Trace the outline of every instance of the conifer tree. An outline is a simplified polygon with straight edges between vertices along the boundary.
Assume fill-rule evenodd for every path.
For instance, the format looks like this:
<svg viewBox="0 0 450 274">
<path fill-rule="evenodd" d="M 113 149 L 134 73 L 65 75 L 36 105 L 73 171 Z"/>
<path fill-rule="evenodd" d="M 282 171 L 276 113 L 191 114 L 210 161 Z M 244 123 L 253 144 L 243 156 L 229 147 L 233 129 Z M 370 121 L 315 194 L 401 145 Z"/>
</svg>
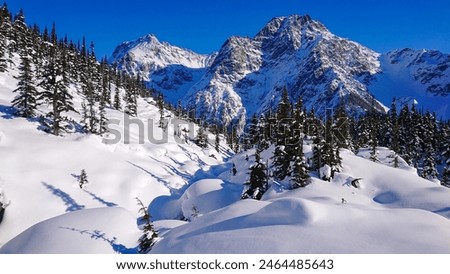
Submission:
<svg viewBox="0 0 450 274">
<path fill-rule="evenodd" d="M 6 50 L 6 37 L 4 36 L 2 31 L 0 31 L 0 72 L 5 72 L 7 69 Z M 0 24 L 1 26 L 1 21 Z"/>
<path fill-rule="evenodd" d="M 296 145 L 296 146 L 293 165 L 292 169 L 293 171 L 291 180 L 293 189 L 306 186 L 308 184 L 308 180 L 310 177 L 308 173 L 308 167 L 303 151 L 303 140 Z"/>
<path fill-rule="evenodd" d="M 438 176 L 438 174 L 436 166 L 435 152 L 433 147 L 432 147 L 431 143 L 426 143 L 424 151 L 425 151 L 424 155 L 423 166 L 422 177 L 429 180 L 436 179 Z"/>
<path fill-rule="evenodd" d="M 157 106 L 160 114 L 159 125 L 160 128 L 164 128 L 165 126 L 165 115 L 164 100 L 162 94 L 161 94 L 157 97 L 156 104 Z"/>
<path fill-rule="evenodd" d="M 218 125 L 215 129 L 215 150 L 218 152 L 220 152 L 220 131 Z"/>
<path fill-rule="evenodd" d="M 7 40 L 9 36 L 9 32 L 11 28 L 11 24 L 9 14 L 9 12 L 6 6 L 6 4 L 4 4 L 0 10 L 0 72 L 3 72 L 7 70 L 8 65 L 7 61 L 8 61 L 6 56 L 8 49 L 8 45 Z"/>
<path fill-rule="evenodd" d="M 135 89 L 133 85 L 130 80 L 126 82 L 125 93 L 125 99 L 124 97 L 125 103 L 125 113 L 129 115 L 134 117 L 137 116 L 137 97 Z"/>
<path fill-rule="evenodd" d="M 120 89 L 116 87 L 116 89 L 114 97 L 113 105 L 114 109 L 118 110 L 119 112 L 122 108 L 121 101 L 119 90 Z"/>
<path fill-rule="evenodd" d="M 208 145 L 207 135 L 206 135 L 204 126 L 202 125 L 204 124 L 200 124 L 199 127 L 198 132 L 197 130 L 197 135 L 194 141 L 198 146 L 202 148 L 206 148 Z"/>
<path fill-rule="evenodd" d="M 65 130 L 63 122 L 67 120 L 67 117 L 63 116 L 63 112 L 74 111 L 72 100 L 72 95 L 68 92 L 67 85 L 67 77 L 66 73 L 63 69 L 64 65 L 59 62 L 55 49 L 53 49 L 51 55 L 44 66 L 43 79 L 39 84 L 45 90 L 39 95 L 38 99 L 47 103 L 51 107 L 51 111 L 47 115 L 51 120 L 52 125 L 46 125 L 51 128 L 50 131 L 55 135 L 59 136 Z"/>
<path fill-rule="evenodd" d="M 106 109 L 105 111 L 106 105 L 106 99 L 103 95 L 101 99 L 100 98 L 99 109 L 99 134 L 102 134 L 106 132 L 107 131 L 107 127 L 108 119 L 106 116 Z"/>
<path fill-rule="evenodd" d="M 139 213 L 143 214 L 140 218 L 140 219 L 143 223 L 143 233 L 139 239 L 138 243 L 139 241 L 138 252 L 142 254 L 147 254 L 151 249 L 155 243 L 158 237 L 157 231 L 155 229 L 151 221 L 151 216 L 147 209 L 144 205 L 142 201 L 140 199 L 136 198 L 139 208 Z"/>
<path fill-rule="evenodd" d="M 287 89 L 285 88 L 282 94 L 282 98 L 279 104 L 277 111 L 277 121 L 276 144 L 273 157 L 273 173 L 274 177 L 278 180 L 282 180 L 290 174 L 290 165 L 293 154 L 292 149 L 293 138 L 291 128 L 292 130 L 292 121 L 291 104 L 288 95 Z"/>
<path fill-rule="evenodd" d="M 245 184 L 249 185 L 249 189 L 245 191 L 243 195 L 242 194 L 242 199 L 252 198 L 253 199 L 260 200 L 265 192 L 267 191 L 268 187 L 268 181 L 267 168 L 265 164 L 260 162 L 256 162 L 255 164 L 250 167 L 250 176 L 249 181 Z"/>
<path fill-rule="evenodd" d="M 335 121 L 332 128 L 333 136 L 336 138 L 335 141 L 338 148 L 344 148 L 352 150 L 353 148 L 352 139 L 350 133 L 350 119 L 347 114 L 345 110 L 344 102 L 342 100 L 335 113 L 334 119 Z"/>
<path fill-rule="evenodd" d="M 86 171 L 84 170 L 86 169 L 82 169 L 81 172 L 81 173 L 78 180 L 79 186 L 82 190 L 83 188 L 87 183 L 88 185 L 88 180 Z"/>
<path fill-rule="evenodd" d="M 18 80 L 17 89 L 13 91 L 19 93 L 12 102 L 13 106 L 18 110 L 16 114 L 23 117 L 30 118 L 34 116 L 36 111 L 37 105 L 37 100 L 36 102 L 37 94 L 37 90 L 35 84 L 35 80 L 29 56 L 26 55 L 26 53 L 22 53 L 21 59 L 21 63 L 19 67 L 20 73 L 18 77 L 16 77 L 19 81 Z"/>
</svg>

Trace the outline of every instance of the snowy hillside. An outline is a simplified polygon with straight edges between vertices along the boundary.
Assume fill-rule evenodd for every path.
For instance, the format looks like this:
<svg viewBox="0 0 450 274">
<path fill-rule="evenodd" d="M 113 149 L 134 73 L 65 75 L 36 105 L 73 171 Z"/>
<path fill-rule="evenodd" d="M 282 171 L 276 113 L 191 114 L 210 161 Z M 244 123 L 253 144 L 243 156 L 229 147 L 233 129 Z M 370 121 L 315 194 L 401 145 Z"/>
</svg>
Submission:
<svg viewBox="0 0 450 274">
<path fill-rule="evenodd" d="M 347 111 L 359 114 L 371 108 L 373 94 L 379 102 L 375 101 L 375 108 L 384 113 L 394 97 L 403 99 L 410 98 L 417 100 L 419 108 L 439 113 L 439 117 L 448 118 L 449 68 L 449 55 L 434 51 L 416 51 L 408 49 L 379 54 L 359 44 L 332 34 L 324 25 L 308 16 L 293 15 L 286 17 L 278 17 L 271 20 L 254 38 L 242 37 L 230 37 L 224 44 L 221 49 L 202 66 L 195 66 L 176 60 L 173 66 L 165 64 L 163 69 L 148 70 L 145 64 L 154 62 L 158 63 L 161 57 L 154 57 L 152 48 L 143 60 L 128 60 L 121 55 L 113 56 L 110 62 L 119 62 L 123 68 L 144 66 L 142 73 L 149 76 L 148 85 L 165 94 L 173 104 L 182 99 L 185 105 L 190 106 L 195 105 L 198 116 L 205 117 L 212 121 L 217 119 L 225 123 L 237 123 L 243 126 L 245 118 L 249 118 L 255 113 L 261 113 L 276 106 L 280 98 L 282 89 L 286 87 L 293 102 L 302 97 L 307 109 L 315 108 L 316 113 L 322 115 L 330 108 L 335 108 L 342 99 L 346 102 Z M 177 50 L 172 52 L 166 43 L 162 48 L 161 53 L 166 60 L 184 53 Z M 119 46 L 117 50 L 121 52 L 126 48 Z M 192 56 L 189 51 L 185 58 Z M 141 44 L 145 48 L 146 42 Z"/>
<path fill-rule="evenodd" d="M 106 253 L 114 251 L 106 241 L 92 241 L 90 233 L 103 232 L 107 238 L 121 240 L 121 235 L 128 235 L 124 242 L 132 248 L 136 247 L 136 222 L 138 215 L 137 197 L 148 204 L 156 197 L 176 193 L 186 185 L 196 173 L 210 165 L 220 163 L 222 157 L 212 149 L 202 149 L 192 143 L 186 144 L 173 134 L 176 122 L 170 123 L 165 133 L 157 126 L 159 122 L 159 111 L 152 100 L 139 99 L 138 117 L 146 127 L 144 132 L 133 124 L 126 132 L 124 125 L 126 119 L 130 119 L 121 112 L 111 109 L 107 109 L 109 120 L 115 119 L 121 124 L 114 128 L 122 137 L 120 142 L 110 144 L 106 141 L 113 139 L 111 135 L 100 136 L 75 133 L 60 137 L 54 136 L 39 130 L 40 124 L 35 120 L 14 117 L 11 102 L 15 95 L 12 91 L 16 88 L 17 80 L 12 77 L 18 72 L 12 69 L 7 73 L 0 73 L 0 191 L 7 206 L 3 220 L 0 225 L 0 247 L 31 226 L 48 219 L 67 213 L 77 211 L 73 218 L 65 217 L 52 221 L 56 230 L 65 227 L 71 228 L 61 231 L 61 235 L 79 235 L 80 241 L 74 239 L 74 244 L 81 244 L 78 248 L 58 249 L 53 251 Z M 41 225 L 31 230 L 26 238 L 37 236 L 30 244 L 33 248 L 23 246 L 22 252 L 52 252 L 52 247 L 41 246 L 43 241 L 38 235 L 46 225 Z M 78 177 L 82 169 L 86 170 L 89 183 L 81 190 L 78 184 Z M 82 99 L 73 87 L 70 91 L 74 96 L 75 108 L 80 110 Z M 116 228 L 108 231 L 107 227 L 114 222 L 123 224 L 123 230 Z M 195 125 L 186 122 L 178 121 L 179 125 L 195 131 Z M 79 113 L 69 113 L 73 118 L 79 120 Z M 82 245 L 81 238 L 93 243 Z M 129 131 L 129 144 L 123 143 Z M 105 208 L 97 211 L 84 211 L 92 208 Z M 47 106 L 41 106 L 41 111 L 45 111 Z M 150 137 L 157 141 L 148 141 Z M 63 225 L 57 220 L 63 220 Z M 91 219 L 98 223 L 91 223 Z"/>
<path fill-rule="evenodd" d="M 421 114 L 414 108 L 382 115 L 373 110 L 358 119 L 348 117 L 345 110 L 357 112 L 374 104 L 365 84 L 378 79 L 383 66 L 377 53 L 328 32 L 323 25 L 306 16 L 276 17 L 253 38 L 231 37 L 216 56 L 203 56 L 161 43 L 151 35 L 125 45 L 115 53 L 126 58 L 158 58 L 147 64 L 149 75 L 162 83 L 174 80 L 178 89 L 189 90 L 185 102 L 203 115 L 195 120 L 186 108 L 170 106 L 143 85 L 140 78 L 120 73 L 108 66 L 106 60 L 98 61 L 92 48 L 58 39 L 55 24 L 50 35 L 28 29 L 21 10 L 14 20 L 1 20 L 0 43 L 0 253 L 339 253 L 450 253 L 450 122 L 439 120 L 430 113 Z M 416 77 L 432 93 L 441 93 L 446 81 L 445 57 L 432 53 L 410 54 L 416 57 L 404 77 Z M 207 125 L 203 119 L 216 119 L 217 124 L 242 122 L 247 114 L 273 108 L 280 99 L 280 89 L 284 90 L 275 112 L 268 116 L 255 117 L 245 136 L 236 136 L 238 130 Z M 322 113 L 339 102 L 343 102 L 333 115 L 324 120 L 304 111 L 304 105 Z M 132 74 L 141 73 L 140 61 L 121 64 Z M 435 67 L 443 72 L 441 82 L 430 76 Z M 407 53 L 391 54 L 392 75 L 397 70 L 395 58 Z M 10 18 L 5 4 L 0 10 L 2 18 Z M 180 96 L 175 88 L 169 99 L 173 100 Z M 305 95 L 305 102 L 292 100 Z M 416 68 L 426 63 L 426 72 Z M 384 106 L 374 103 L 380 112 Z"/>
</svg>

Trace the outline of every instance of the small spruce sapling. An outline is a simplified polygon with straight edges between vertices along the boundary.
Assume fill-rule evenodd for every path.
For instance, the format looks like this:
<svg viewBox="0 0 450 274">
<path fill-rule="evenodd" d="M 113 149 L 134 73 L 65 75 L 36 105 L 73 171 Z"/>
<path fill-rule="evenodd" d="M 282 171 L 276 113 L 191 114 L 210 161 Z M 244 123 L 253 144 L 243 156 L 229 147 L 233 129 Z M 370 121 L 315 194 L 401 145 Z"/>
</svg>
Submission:
<svg viewBox="0 0 450 274">
<path fill-rule="evenodd" d="M 86 171 L 84 170 L 86 169 L 82 169 L 81 172 L 81 173 L 78 180 L 79 184 L 79 186 L 82 190 L 83 188 L 87 183 L 88 185 L 88 180 Z"/>
<path fill-rule="evenodd" d="M 139 253 L 144 254 L 148 253 L 151 249 L 155 243 L 157 238 L 158 238 L 158 235 L 151 222 L 151 217 L 147 209 L 139 198 L 136 198 L 139 207 L 140 207 L 139 211 L 142 215 L 139 219 L 144 223 L 143 226 L 143 232 L 142 236 L 138 239 L 139 244 L 138 249 Z"/>
</svg>

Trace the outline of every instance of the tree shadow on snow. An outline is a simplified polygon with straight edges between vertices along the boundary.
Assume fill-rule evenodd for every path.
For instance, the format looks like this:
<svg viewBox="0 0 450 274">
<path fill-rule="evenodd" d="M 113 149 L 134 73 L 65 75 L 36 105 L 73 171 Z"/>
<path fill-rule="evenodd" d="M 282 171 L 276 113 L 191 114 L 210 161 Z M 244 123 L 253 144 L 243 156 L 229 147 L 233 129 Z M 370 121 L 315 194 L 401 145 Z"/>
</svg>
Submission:
<svg viewBox="0 0 450 274">
<path fill-rule="evenodd" d="M 93 199 L 94 200 L 95 200 L 108 207 L 114 207 L 118 205 L 112 202 L 109 202 L 97 196 L 93 193 L 86 190 L 82 190 L 86 193 L 90 195 Z"/>
<path fill-rule="evenodd" d="M 67 207 L 65 212 L 71 212 L 83 209 L 86 207 L 83 205 L 79 205 L 69 194 L 65 192 L 60 189 L 56 188 L 53 186 L 44 182 L 41 183 L 54 195 L 60 198 L 64 203 Z"/>
<path fill-rule="evenodd" d="M 99 230 L 90 231 L 88 230 L 82 230 L 74 228 L 65 227 L 61 227 L 59 228 L 64 229 L 80 233 L 82 235 L 86 235 L 90 236 L 91 239 L 98 240 L 102 240 L 108 243 L 116 253 L 123 254 L 138 254 L 138 252 L 137 247 L 131 248 L 129 248 L 124 245 L 117 243 L 117 239 L 118 238 L 114 237 L 111 239 L 107 237 L 106 233 Z"/>
<path fill-rule="evenodd" d="M 3 105 L 0 104 L 0 113 L 2 113 L 1 117 L 5 119 L 12 119 L 16 117 L 15 112 L 16 114 L 16 110 L 15 108 L 11 106 L 7 106 Z"/>
</svg>

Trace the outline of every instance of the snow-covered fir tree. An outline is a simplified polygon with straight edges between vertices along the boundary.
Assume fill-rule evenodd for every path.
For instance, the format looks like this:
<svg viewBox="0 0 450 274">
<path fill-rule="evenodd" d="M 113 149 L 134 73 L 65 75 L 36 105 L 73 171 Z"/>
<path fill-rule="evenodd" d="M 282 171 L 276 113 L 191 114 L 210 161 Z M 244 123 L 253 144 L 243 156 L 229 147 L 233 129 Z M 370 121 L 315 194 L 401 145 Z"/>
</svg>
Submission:
<svg viewBox="0 0 450 274">
<path fill-rule="evenodd" d="M 18 80 L 17 89 L 13 90 L 19 94 L 14 98 L 12 102 L 13 106 L 17 109 L 16 114 L 23 117 L 30 118 L 34 116 L 37 108 L 37 98 L 36 79 L 34 76 L 33 70 L 30 58 L 25 52 L 22 52 L 21 59 L 21 63 L 19 67 L 19 75 L 20 76 L 16 77 Z"/>
<path fill-rule="evenodd" d="M 202 148 L 206 148 L 208 146 L 208 142 L 207 135 L 205 131 L 204 125 L 202 124 L 200 124 L 198 130 L 197 129 L 197 134 L 194 140 L 195 144 Z"/>
<path fill-rule="evenodd" d="M 277 129 L 275 134 L 276 138 L 275 143 L 275 148 L 273 158 L 273 166 L 272 166 L 274 178 L 278 180 L 282 180 L 290 174 L 290 163 L 293 155 L 292 150 L 292 145 L 294 141 L 292 135 L 292 109 L 290 101 L 286 87 L 283 91 L 280 103 L 279 103 L 277 111 Z"/>
<path fill-rule="evenodd" d="M 139 213 L 143 214 L 142 215 L 139 219 L 143 224 L 142 230 L 142 234 L 139 239 L 138 242 L 139 243 L 138 250 L 139 253 L 144 254 L 148 253 L 151 249 L 155 243 L 158 237 L 157 231 L 155 229 L 151 221 L 151 216 L 149 212 L 140 199 L 136 198 L 139 208 Z"/>
<path fill-rule="evenodd" d="M 45 102 L 50 106 L 51 110 L 47 115 L 50 120 L 51 125 L 47 125 L 50 131 L 55 135 L 60 135 L 65 129 L 64 122 L 67 121 L 67 117 L 62 114 L 65 112 L 74 111 L 72 100 L 73 96 L 69 92 L 67 88 L 67 74 L 63 69 L 63 65 L 57 60 L 60 60 L 58 54 L 54 48 L 50 57 L 46 62 L 43 69 L 42 81 L 38 84 L 45 90 L 38 97 L 39 100 Z"/>
<path fill-rule="evenodd" d="M 89 183 L 88 180 L 87 174 L 85 170 L 86 169 L 82 169 L 78 179 L 79 186 L 82 190 L 83 189 L 85 185 Z"/>
<path fill-rule="evenodd" d="M 265 192 L 267 191 L 268 187 L 268 181 L 267 168 L 266 164 L 259 162 L 255 162 L 255 164 L 250 167 L 250 178 L 246 184 L 250 187 L 242 194 L 242 199 L 252 198 L 253 199 L 260 200 Z"/>
</svg>

